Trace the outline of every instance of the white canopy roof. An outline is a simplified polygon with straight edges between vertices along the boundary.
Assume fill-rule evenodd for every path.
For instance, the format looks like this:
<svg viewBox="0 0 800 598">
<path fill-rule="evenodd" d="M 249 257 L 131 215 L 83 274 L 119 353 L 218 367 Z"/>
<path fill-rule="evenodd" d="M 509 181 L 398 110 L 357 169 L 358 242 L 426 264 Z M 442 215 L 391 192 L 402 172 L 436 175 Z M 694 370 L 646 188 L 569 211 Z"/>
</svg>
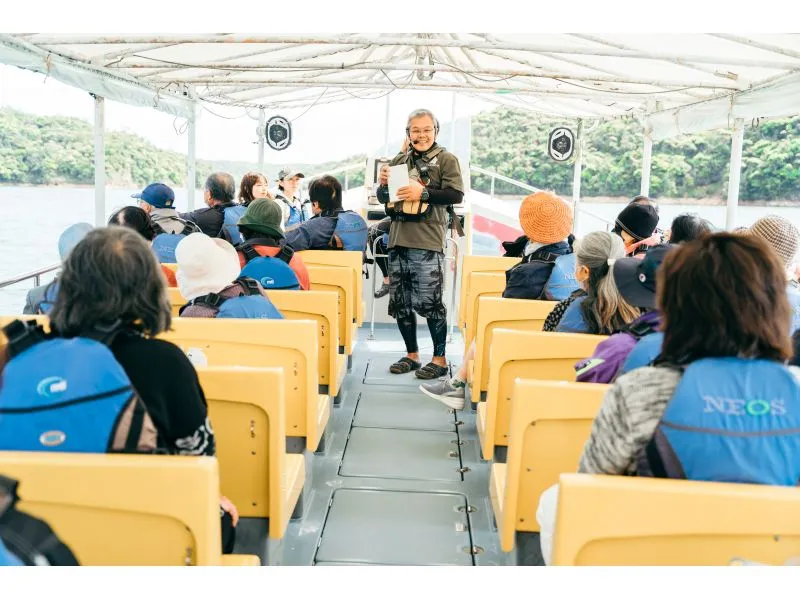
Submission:
<svg viewBox="0 0 800 598">
<path fill-rule="evenodd" d="M 329 35 L 264 35 L 260 34 L 140 35 L 22 34 L 0 35 L 0 62 L 34 70 L 109 99 L 156 108 L 183 117 L 194 113 L 194 101 L 240 106 L 299 107 L 360 97 L 376 97 L 396 89 L 445 90 L 474 95 L 498 103 L 550 115 L 590 119 L 635 115 L 649 125 L 655 139 L 731 125 L 736 118 L 778 117 L 800 113 L 800 34 L 737 35 L 725 34 L 624 34 L 602 35 L 564 34 L 509 35 L 473 34 L 353 34 Z"/>
</svg>

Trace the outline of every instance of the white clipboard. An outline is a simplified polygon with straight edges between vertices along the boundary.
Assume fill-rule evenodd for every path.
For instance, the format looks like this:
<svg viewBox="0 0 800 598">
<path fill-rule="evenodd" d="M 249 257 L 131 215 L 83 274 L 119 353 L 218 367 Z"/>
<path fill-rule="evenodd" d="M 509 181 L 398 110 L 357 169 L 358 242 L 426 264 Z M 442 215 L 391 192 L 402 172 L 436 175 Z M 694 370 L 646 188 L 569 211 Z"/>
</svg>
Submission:
<svg viewBox="0 0 800 598">
<path fill-rule="evenodd" d="M 390 168 L 388 185 L 390 198 L 389 203 L 390 207 L 395 201 L 401 201 L 397 196 L 397 192 L 401 187 L 409 186 L 410 182 L 406 163 L 401 165 L 391 166 Z"/>
</svg>

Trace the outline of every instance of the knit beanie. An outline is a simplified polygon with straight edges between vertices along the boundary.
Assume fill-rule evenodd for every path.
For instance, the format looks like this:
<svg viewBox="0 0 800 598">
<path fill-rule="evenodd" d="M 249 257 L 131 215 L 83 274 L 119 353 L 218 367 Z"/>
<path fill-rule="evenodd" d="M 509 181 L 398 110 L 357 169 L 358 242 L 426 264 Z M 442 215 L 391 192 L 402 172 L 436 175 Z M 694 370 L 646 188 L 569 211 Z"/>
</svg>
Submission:
<svg viewBox="0 0 800 598">
<path fill-rule="evenodd" d="M 278 239 L 284 237 L 281 227 L 283 220 L 283 212 L 281 207 L 277 201 L 268 199 L 257 199 L 250 203 L 245 213 L 240 219 L 238 223 L 240 227 L 244 226 L 251 230 L 269 237 Z"/>
<path fill-rule="evenodd" d="M 768 215 L 761 218 L 754 223 L 750 229 L 752 234 L 761 238 L 767 242 L 776 252 L 782 260 L 786 267 L 790 266 L 793 262 L 798 249 L 799 235 L 797 228 L 787 219 L 781 216 L 775 215 Z"/>
<path fill-rule="evenodd" d="M 181 293 L 188 301 L 210 293 L 218 293 L 233 282 L 240 274 L 240 265 L 238 255 L 232 245 L 223 239 L 213 238 L 199 232 L 188 235 L 177 244 L 175 251 L 177 269 L 176 280 Z"/>
<path fill-rule="evenodd" d="M 550 192 L 538 191 L 526 197 L 520 205 L 519 214 L 520 224 L 525 235 L 530 241 L 547 245 L 565 240 L 571 232 L 573 223 L 573 214 L 571 206 L 565 201 Z"/>
<path fill-rule="evenodd" d="M 632 203 L 626 206 L 619 214 L 615 223 L 616 229 L 623 230 L 629 234 L 637 241 L 641 241 L 652 236 L 659 222 L 659 217 L 656 209 L 653 205 L 637 204 Z"/>
</svg>

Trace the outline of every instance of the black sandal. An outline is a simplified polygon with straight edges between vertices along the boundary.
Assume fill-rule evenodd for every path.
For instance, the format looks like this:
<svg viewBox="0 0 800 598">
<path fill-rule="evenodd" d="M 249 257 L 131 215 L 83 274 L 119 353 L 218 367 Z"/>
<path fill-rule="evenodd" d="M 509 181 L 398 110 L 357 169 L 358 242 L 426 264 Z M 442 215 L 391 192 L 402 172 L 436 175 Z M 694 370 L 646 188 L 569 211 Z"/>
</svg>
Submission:
<svg viewBox="0 0 800 598">
<path fill-rule="evenodd" d="M 437 379 L 449 374 L 449 368 L 445 366 L 440 366 L 432 362 L 430 362 L 415 373 L 416 377 L 427 380 Z"/>
<path fill-rule="evenodd" d="M 422 366 L 421 362 L 417 362 L 413 360 L 408 357 L 403 357 L 395 363 L 390 366 L 390 372 L 394 374 L 404 374 L 414 370 L 419 370 Z"/>
</svg>

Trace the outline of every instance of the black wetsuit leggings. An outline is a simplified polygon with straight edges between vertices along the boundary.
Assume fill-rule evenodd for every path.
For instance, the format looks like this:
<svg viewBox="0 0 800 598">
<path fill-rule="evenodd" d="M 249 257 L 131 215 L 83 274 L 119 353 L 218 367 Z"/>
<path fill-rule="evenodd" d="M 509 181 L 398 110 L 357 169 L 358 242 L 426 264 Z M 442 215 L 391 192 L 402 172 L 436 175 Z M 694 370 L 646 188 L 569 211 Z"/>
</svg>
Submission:
<svg viewBox="0 0 800 598">
<path fill-rule="evenodd" d="M 447 334 L 447 319 L 426 319 L 433 343 L 433 356 L 442 358 L 445 354 Z M 406 318 L 397 319 L 397 323 L 402 336 L 406 345 L 406 349 L 408 353 L 418 353 L 417 334 L 417 323 L 416 314 L 413 312 Z"/>
</svg>

